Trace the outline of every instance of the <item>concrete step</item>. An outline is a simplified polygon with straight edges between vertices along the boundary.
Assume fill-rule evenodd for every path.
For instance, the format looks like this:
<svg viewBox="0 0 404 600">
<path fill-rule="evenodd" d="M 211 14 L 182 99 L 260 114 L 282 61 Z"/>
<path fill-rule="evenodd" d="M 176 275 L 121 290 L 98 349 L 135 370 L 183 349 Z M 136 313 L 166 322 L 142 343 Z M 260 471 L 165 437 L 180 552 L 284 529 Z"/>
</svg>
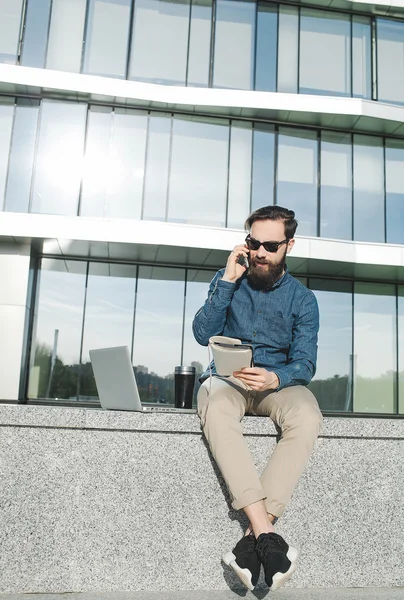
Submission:
<svg viewBox="0 0 404 600">
<path fill-rule="evenodd" d="M 252 600 L 254 596 L 260 600 L 268 595 L 268 599 L 274 596 L 267 591 L 261 589 L 256 592 L 223 590 L 188 590 L 164 592 L 145 591 L 133 592 L 85 593 L 41 594 L 0 594 L 0 600 L 235 600 L 236 596 L 243 597 L 248 596 Z M 404 586 L 394 588 L 314 588 L 296 589 L 284 588 L 276 592 L 275 600 L 404 600 Z"/>
</svg>

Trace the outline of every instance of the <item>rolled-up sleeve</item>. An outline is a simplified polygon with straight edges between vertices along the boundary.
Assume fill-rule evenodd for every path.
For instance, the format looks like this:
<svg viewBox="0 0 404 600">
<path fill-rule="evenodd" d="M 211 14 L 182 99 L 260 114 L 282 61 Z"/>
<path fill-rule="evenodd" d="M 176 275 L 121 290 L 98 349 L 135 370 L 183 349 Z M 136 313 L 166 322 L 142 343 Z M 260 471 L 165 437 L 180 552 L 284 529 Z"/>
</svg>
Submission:
<svg viewBox="0 0 404 600">
<path fill-rule="evenodd" d="M 194 318 L 192 326 L 194 336 L 197 342 L 203 346 L 207 346 L 209 342 L 209 338 L 214 335 L 221 335 L 225 326 L 227 315 L 227 310 L 233 297 L 234 292 L 236 288 L 236 284 L 222 280 L 224 269 L 217 272 L 210 284 L 207 298 L 203 306 L 199 309 Z"/>
<path fill-rule="evenodd" d="M 290 386 L 297 385 L 308 385 L 316 372 L 318 335 L 319 327 L 319 313 L 317 301 L 313 292 L 308 291 L 307 295 L 303 297 L 299 312 L 295 320 L 292 333 L 292 341 L 289 352 L 288 360 L 286 366 L 270 369 L 278 376 L 280 384 L 277 390 Z"/>
</svg>

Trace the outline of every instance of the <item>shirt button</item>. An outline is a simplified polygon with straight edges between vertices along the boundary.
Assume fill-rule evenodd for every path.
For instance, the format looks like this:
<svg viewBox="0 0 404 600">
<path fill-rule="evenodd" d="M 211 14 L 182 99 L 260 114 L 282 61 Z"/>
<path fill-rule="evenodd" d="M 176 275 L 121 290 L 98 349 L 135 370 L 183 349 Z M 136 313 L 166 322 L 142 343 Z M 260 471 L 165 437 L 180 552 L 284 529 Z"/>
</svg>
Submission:
<svg viewBox="0 0 404 600">
<path fill-rule="evenodd" d="M 258 314 L 261 314 L 261 310 L 258 310 Z"/>
<path fill-rule="evenodd" d="M 256 331 L 254 331 L 253 334 L 253 336 L 256 336 Z"/>
</svg>

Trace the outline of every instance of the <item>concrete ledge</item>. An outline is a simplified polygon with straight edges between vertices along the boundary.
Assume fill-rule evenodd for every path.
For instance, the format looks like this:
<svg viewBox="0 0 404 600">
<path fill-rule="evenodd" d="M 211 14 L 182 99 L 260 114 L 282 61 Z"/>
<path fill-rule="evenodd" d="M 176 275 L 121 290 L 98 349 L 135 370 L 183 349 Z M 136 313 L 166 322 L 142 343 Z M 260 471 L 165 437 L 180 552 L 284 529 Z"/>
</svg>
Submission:
<svg viewBox="0 0 404 600">
<path fill-rule="evenodd" d="M 226 488 L 206 448 L 196 415 L 122 413 L 90 409 L 11 405 L 0 405 L 0 594 L 88 592 L 99 593 L 113 592 L 198 590 L 202 593 L 213 590 L 239 589 L 239 583 L 220 563 L 222 553 L 233 546 L 241 535 L 245 522 L 242 515 L 230 508 Z M 285 592 L 292 588 L 335 587 L 397 587 L 403 584 L 404 514 L 402 498 L 402 477 L 404 462 L 404 422 L 399 420 L 326 419 L 323 432 L 308 466 L 278 527 L 279 532 L 302 552 L 298 569 Z M 263 469 L 276 443 L 275 431 L 268 418 L 248 417 L 242 421 L 248 444 L 259 472 Z"/>
<path fill-rule="evenodd" d="M 229 251 L 246 236 L 242 229 L 226 229 L 196 225 L 126 219 L 14 213 L 4 212 L 0 221 L 0 241 L 12 239 L 21 243 L 35 243 L 36 248 L 40 244 L 44 255 L 66 259 L 74 257 L 90 259 L 98 258 L 139 262 L 149 264 L 186 265 L 192 268 L 211 268 L 215 270 L 225 264 Z M 301 236 L 297 236 L 293 252 L 288 259 L 288 267 L 294 275 L 318 275 L 326 277 L 333 276 L 380 281 L 384 280 L 404 282 L 404 246 L 394 244 L 340 240 Z M 158 239 L 160 243 L 150 243 L 150 239 Z"/>
<path fill-rule="evenodd" d="M 0 427 L 8 426 L 63 429 L 67 428 L 148 432 L 201 434 L 200 421 L 196 414 L 181 414 L 161 412 L 145 413 L 140 413 L 125 411 L 108 411 L 96 408 L 79 408 L 8 404 L 0 404 Z M 358 439 L 362 438 L 381 439 L 404 439 L 404 419 L 352 418 L 339 418 L 325 418 L 320 438 L 347 438 Z M 270 419 L 252 416 L 246 416 L 242 422 L 245 435 L 256 436 L 267 436 L 276 437 L 277 433 L 273 424 Z"/>
<path fill-rule="evenodd" d="M 21 94 L 36 97 L 112 104 L 192 114 L 196 113 L 222 117 L 246 118 L 270 120 L 288 124 L 330 127 L 345 130 L 368 132 L 371 124 L 371 132 L 401 136 L 404 130 L 404 106 L 357 98 L 244 90 L 193 87 L 169 86 L 117 79 L 113 78 L 4 64 L 0 64 L 0 93 L 17 96 Z M 352 5 L 348 4 L 350 10 Z"/>
</svg>

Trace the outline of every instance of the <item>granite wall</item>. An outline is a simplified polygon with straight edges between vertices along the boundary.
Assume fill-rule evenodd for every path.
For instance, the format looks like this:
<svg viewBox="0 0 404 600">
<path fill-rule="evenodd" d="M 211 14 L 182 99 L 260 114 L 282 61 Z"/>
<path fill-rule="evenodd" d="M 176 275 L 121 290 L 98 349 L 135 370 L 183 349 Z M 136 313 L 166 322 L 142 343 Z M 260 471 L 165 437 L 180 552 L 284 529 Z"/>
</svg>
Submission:
<svg viewBox="0 0 404 600">
<path fill-rule="evenodd" d="M 212 589 L 223 590 L 240 586 L 221 563 L 221 553 L 231 548 L 241 535 L 244 524 L 242 516 L 231 509 L 225 488 L 208 454 L 196 415 L 122 413 L 90 409 L 8 405 L 0 405 L 0 593 Z M 404 529 L 403 486 L 404 448 L 404 420 L 334 418 L 327 419 L 313 456 L 277 529 L 292 544 L 300 548 L 302 554 L 297 572 L 287 585 L 296 587 L 347 586 L 397 586 L 403 584 Z M 277 441 L 271 421 L 259 417 L 248 417 L 243 420 L 245 435 L 260 471 Z"/>
</svg>

